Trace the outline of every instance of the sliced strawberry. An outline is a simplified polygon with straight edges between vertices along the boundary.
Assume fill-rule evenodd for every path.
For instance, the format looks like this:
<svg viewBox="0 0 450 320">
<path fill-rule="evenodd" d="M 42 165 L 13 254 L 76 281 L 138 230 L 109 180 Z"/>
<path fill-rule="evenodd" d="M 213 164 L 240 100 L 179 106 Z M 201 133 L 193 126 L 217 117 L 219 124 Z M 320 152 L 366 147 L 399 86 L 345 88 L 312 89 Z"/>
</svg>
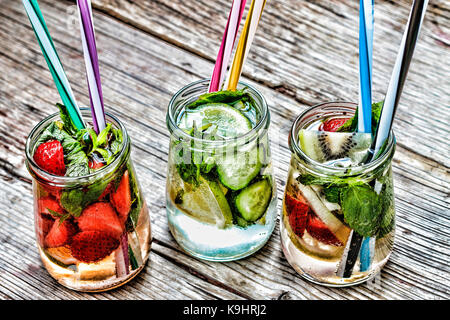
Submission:
<svg viewBox="0 0 450 320">
<path fill-rule="evenodd" d="M 110 254 L 118 247 L 120 243 L 118 239 L 105 232 L 97 231 L 85 231 L 81 232 L 74 236 L 70 246 L 73 257 L 83 262 L 91 263 L 92 262 L 96 262 L 106 257 Z"/>
<path fill-rule="evenodd" d="M 45 238 L 52 227 L 54 223 L 54 219 L 47 215 L 44 215 L 40 213 L 37 213 L 35 217 L 35 228 L 36 232 L 37 240 L 40 246 L 44 246 L 44 242 Z"/>
<path fill-rule="evenodd" d="M 115 208 L 122 223 L 123 223 L 127 220 L 128 214 L 131 208 L 131 198 L 129 178 L 128 170 L 124 172 L 118 187 L 116 191 L 111 193 L 111 201 Z"/>
<path fill-rule="evenodd" d="M 66 170 L 64 162 L 64 156 L 63 149 L 61 143 L 57 140 L 50 140 L 46 142 L 39 145 L 34 154 L 33 158 L 37 165 L 43 170 L 58 176 L 64 176 Z"/>
<path fill-rule="evenodd" d="M 45 238 L 44 245 L 47 247 L 58 247 L 63 246 L 71 242 L 72 237 L 76 232 L 76 228 L 68 219 L 61 223 L 59 219 L 53 222 L 53 225 Z"/>
<path fill-rule="evenodd" d="M 306 229 L 311 236 L 320 241 L 326 244 L 337 246 L 343 246 L 343 244 L 325 224 L 311 211 L 308 218 L 308 222 L 306 226 Z"/>
<path fill-rule="evenodd" d="M 309 207 L 304 198 L 300 194 L 295 198 L 288 193 L 286 193 L 285 200 L 285 204 L 286 210 L 288 214 L 290 224 L 293 231 L 297 236 L 302 237 L 306 226 L 309 208 Z"/>
<path fill-rule="evenodd" d="M 318 130 L 321 131 L 335 132 L 350 118 L 333 118 L 325 121 L 320 125 Z"/>
<path fill-rule="evenodd" d="M 56 219 L 57 218 L 64 214 L 64 210 L 57 201 L 50 197 L 46 197 L 38 200 L 39 211 L 41 214 L 50 216 Z"/>
<path fill-rule="evenodd" d="M 113 208 L 109 203 L 105 202 L 97 202 L 90 205 L 84 209 L 81 215 L 77 219 L 78 226 L 81 231 L 100 231 L 108 233 L 113 237 L 119 239 L 120 235 L 123 233 L 124 229 L 123 225 L 120 221 Z"/>
</svg>

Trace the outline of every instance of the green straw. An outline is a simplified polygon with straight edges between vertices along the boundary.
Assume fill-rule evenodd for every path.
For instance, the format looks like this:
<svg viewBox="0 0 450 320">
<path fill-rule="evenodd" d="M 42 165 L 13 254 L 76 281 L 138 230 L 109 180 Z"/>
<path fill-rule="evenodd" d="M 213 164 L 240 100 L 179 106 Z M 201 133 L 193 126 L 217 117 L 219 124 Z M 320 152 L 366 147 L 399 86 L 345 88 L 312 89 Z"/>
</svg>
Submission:
<svg viewBox="0 0 450 320">
<path fill-rule="evenodd" d="M 67 108 L 69 114 L 76 128 L 81 129 L 85 128 L 85 125 L 81 115 L 80 109 L 78 107 L 66 75 L 58 55 L 43 17 L 37 2 L 36 0 L 23 0 L 23 4 L 43 54 L 53 78 L 63 103 Z"/>
</svg>

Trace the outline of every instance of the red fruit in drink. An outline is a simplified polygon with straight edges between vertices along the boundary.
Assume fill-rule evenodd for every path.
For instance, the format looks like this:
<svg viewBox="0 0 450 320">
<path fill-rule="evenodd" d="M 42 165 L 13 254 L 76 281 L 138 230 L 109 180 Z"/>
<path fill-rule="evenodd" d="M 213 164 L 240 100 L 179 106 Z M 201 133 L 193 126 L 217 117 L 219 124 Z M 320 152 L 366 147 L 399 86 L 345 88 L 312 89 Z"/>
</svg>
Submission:
<svg viewBox="0 0 450 320">
<path fill-rule="evenodd" d="M 99 261 L 106 257 L 114 251 L 119 245 L 119 240 L 113 236 L 106 232 L 91 230 L 93 231 L 85 231 L 81 232 L 74 236 L 72 241 L 70 247 L 73 257 L 83 262 L 91 263 Z"/>
<path fill-rule="evenodd" d="M 306 226 L 308 215 L 309 207 L 305 200 L 301 195 L 297 195 L 295 198 L 286 192 L 285 201 L 285 207 L 288 214 L 290 226 L 293 231 L 297 236 L 302 237 Z"/>
<path fill-rule="evenodd" d="M 44 243 L 45 246 L 50 248 L 63 246 L 71 242 L 72 236 L 76 233 L 76 229 L 74 225 L 68 220 L 66 220 L 61 223 L 59 219 L 54 221 L 52 226 L 45 238 Z"/>
<path fill-rule="evenodd" d="M 96 170 L 102 168 L 105 164 L 102 162 L 100 162 L 90 159 L 88 163 L 89 168 Z"/>
<path fill-rule="evenodd" d="M 54 223 L 54 219 L 49 216 L 44 214 L 39 213 L 36 215 L 35 224 L 37 239 L 40 246 L 44 246 L 44 242 L 45 238 L 52 227 Z"/>
<path fill-rule="evenodd" d="M 63 149 L 61 143 L 57 140 L 50 140 L 46 142 L 39 145 L 34 154 L 33 158 L 37 165 L 43 170 L 58 176 L 64 176 L 66 170 L 64 162 L 64 156 Z"/>
<path fill-rule="evenodd" d="M 334 119 L 329 119 L 325 121 L 320 125 L 318 130 L 321 131 L 335 132 L 350 118 L 332 118 Z"/>
<path fill-rule="evenodd" d="M 326 244 L 337 246 L 342 246 L 343 244 L 323 222 L 311 211 L 308 218 L 308 222 L 306 226 L 306 229 L 311 236 L 316 239 Z"/>
<path fill-rule="evenodd" d="M 118 186 L 116 191 L 111 193 L 111 201 L 115 208 L 122 223 L 123 223 L 127 220 L 128 214 L 131 208 L 131 198 L 129 178 L 129 174 L 127 169 L 124 173 Z"/>
<path fill-rule="evenodd" d="M 59 215 L 63 215 L 64 214 L 64 210 L 57 201 L 50 197 L 46 197 L 38 200 L 38 203 L 39 211 L 41 214 L 50 216 L 56 219 L 57 217 L 58 219 Z"/>
<path fill-rule="evenodd" d="M 85 208 L 80 216 L 76 219 L 78 226 L 81 231 L 99 231 L 107 233 L 111 236 L 118 239 L 123 232 L 124 228 L 113 208 L 109 203 L 105 202 L 97 202 L 92 204 Z"/>
</svg>

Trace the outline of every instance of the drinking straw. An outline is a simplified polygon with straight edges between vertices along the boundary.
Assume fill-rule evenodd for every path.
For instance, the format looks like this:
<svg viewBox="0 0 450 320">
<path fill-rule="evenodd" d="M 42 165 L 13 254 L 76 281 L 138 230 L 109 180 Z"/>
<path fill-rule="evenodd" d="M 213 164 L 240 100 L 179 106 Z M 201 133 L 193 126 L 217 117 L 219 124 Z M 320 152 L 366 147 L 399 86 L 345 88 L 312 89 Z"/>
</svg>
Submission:
<svg viewBox="0 0 450 320">
<path fill-rule="evenodd" d="M 380 117 L 372 144 L 367 156 L 365 163 L 372 161 L 374 157 L 378 155 L 378 152 L 387 140 L 392 127 L 392 124 L 399 101 L 415 47 L 426 10 L 428 0 L 414 0 L 408 21 L 397 56 L 386 94 Z M 353 248 L 360 249 L 362 237 L 352 237 L 350 247 L 349 257 L 347 259 L 343 276 L 347 278 L 351 276 L 353 268 L 357 258 L 350 257 Z"/>
<path fill-rule="evenodd" d="M 222 41 L 218 54 L 213 72 L 210 83 L 208 92 L 220 91 L 222 84 L 228 65 L 232 52 L 239 28 L 240 22 L 242 18 L 246 3 L 246 0 L 233 0 L 232 6 L 229 15 Z"/>
<path fill-rule="evenodd" d="M 374 4 L 373 0 L 360 0 L 359 25 L 359 65 L 360 95 L 360 99 L 358 107 L 358 123 L 357 132 L 371 133 L 371 123 L 372 87 L 372 64 L 373 42 L 374 20 Z M 366 237 L 362 243 L 360 253 L 360 271 L 366 271 L 370 265 L 371 255 L 369 243 L 370 243 L 370 237 Z M 352 238 L 357 235 L 353 234 Z"/>
<path fill-rule="evenodd" d="M 91 4 L 91 0 L 77 0 L 77 6 L 78 6 L 81 35 L 87 76 L 88 86 L 90 95 L 91 109 L 94 130 L 95 130 L 97 134 L 104 129 L 106 125 L 103 100 L 101 82 L 98 61 L 94 30 Z"/>
<path fill-rule="evenodd" d="M 52 40 L 39 6 L 36 0 L 23 0 L 23 4 L 37 39 L 54 81 L 63 103 L 67 109 L 70 117 L 74 125 L 77 129 L 83 129 L 85 126 L 80 110 L 77 104 L 68 80 Z"/>
<path fill-rule="evenodd" d="M 371 115 L 372 93 L 372 62 L 373 40 L 373 32 L 374 18 L 373 9 L 374 5 L 373 0 L 360 0 L 359 26 L 359 79 L 360 93 L 358 109 L 358 132 L 371 133 Z"/>
<path fill-rule="evenodd" d="M 232 67 L 230 71 L 229 76 L 227 82 L 227 86 L 228 90 L 236 90 L 239 79 L 242 72 L 243 65 L 248 54 L 260 19 L 266 2 L 266 0 L 252 0 L 252 1 L 238 44 L 234 57 Z"/>
<path fill-rule="evenodd" d="M 406 77 L 413 54 L 420 30 L 425 14 L 428 0 L 414 0 L 405 33 L 404 33 L 399 51 L 396 60 L 388 87 L 385 98 L 379 121 L 369 154 L 368 163 L 375 155 L 375 158 L 387 139 L 391 130 L 394 117 L 400 98 Z"/>
</svg>

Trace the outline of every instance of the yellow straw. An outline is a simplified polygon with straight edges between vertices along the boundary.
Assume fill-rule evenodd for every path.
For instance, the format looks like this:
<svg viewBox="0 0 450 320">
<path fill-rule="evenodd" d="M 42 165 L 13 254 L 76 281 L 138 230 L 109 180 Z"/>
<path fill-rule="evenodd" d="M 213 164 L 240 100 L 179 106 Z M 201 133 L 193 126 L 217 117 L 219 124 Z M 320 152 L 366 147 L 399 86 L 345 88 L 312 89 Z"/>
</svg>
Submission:
<svg viewBox="0 0 450 320">
<path fill-rule="evenodd" d="M 254 34 L 256 31 L 256 26 L 251 35 L 250 28 L 254 14 L 255 16 L 259 12 L 255 12 L 255 2 L 258 0 L 253 0 L 249 9 L 249 11 L 241 34 L 239 40 L 234 57 L 228 80 L 228 90 L 236 90 L 239 79 L 242 72 L 243 65 L 250 45 L 252 41 Z M 261 17 L 266 1 L 264 0 L 259 15 L 257 23 L 258 23 Z"/>
</svg>

